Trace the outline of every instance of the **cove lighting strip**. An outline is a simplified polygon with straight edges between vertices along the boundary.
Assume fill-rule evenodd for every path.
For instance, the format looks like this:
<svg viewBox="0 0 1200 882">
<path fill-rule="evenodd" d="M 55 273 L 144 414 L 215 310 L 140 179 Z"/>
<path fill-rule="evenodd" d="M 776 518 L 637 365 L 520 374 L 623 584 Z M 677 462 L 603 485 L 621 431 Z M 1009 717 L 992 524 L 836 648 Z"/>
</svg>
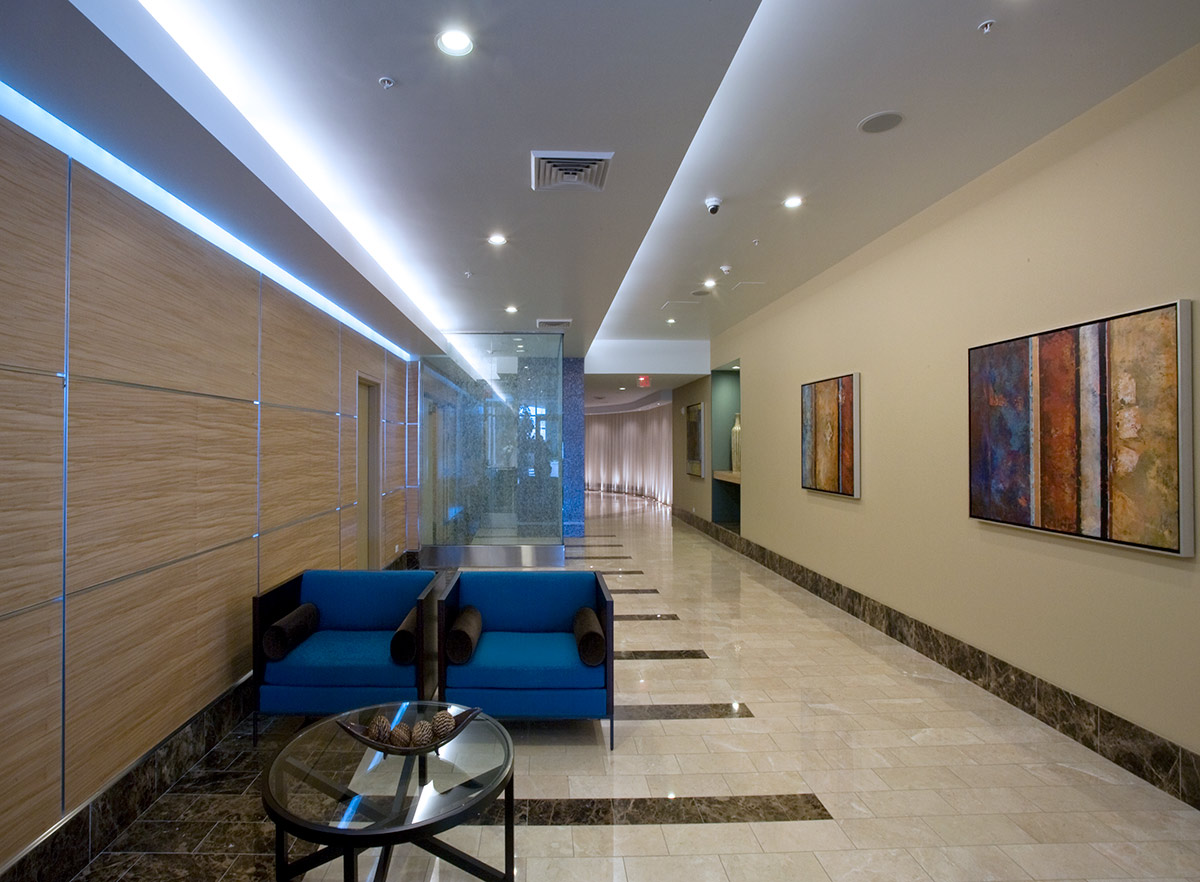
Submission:
<svg viewBox="0 0 1200 882">
<path fill-rule="evenodd" d="M 381 228 L 373 212 L 357 197 L 358 189 L 347 180 L 340 165 L 314 141 L 313 135 L 280 111 L 277 94 L 251 56 L 237 50 L 233 37 L 222 29 L 213 10 L 200 3 L 177 0 L 137 0 L 146 11 L 253 128 L 407 296 L 416 308 L 440 331 L 450 326 L 438 300 L 427 290 L 397 247 L 393 236 Z"/>
<path fill-rule="evenodd" d="M 0 80 L 0 115 L 89 168 L 127 192 L 284 287 L 299 297 L 407 362 L 414 360 L 411 354 L 281 267 L 158 185 L 4 83 Z"/>
</svg>

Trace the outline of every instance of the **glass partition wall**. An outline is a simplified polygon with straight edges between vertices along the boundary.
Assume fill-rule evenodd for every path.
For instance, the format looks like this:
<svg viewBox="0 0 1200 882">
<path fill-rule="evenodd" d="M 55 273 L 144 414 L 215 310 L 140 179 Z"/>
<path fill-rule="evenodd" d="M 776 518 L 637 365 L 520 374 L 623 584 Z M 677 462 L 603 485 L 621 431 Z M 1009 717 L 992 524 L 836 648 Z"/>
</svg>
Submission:
<svg viewBox="0 0 1200 882">
<path fill-rule="evenodd" d="M 555 564 L 562 562 L 562 336 L 557 334 L 451 334 L 450 354 L 423 358 L 421 390 L 420 531 L 422 566 L 482 565 L 487 566 Z"/>
</svg>

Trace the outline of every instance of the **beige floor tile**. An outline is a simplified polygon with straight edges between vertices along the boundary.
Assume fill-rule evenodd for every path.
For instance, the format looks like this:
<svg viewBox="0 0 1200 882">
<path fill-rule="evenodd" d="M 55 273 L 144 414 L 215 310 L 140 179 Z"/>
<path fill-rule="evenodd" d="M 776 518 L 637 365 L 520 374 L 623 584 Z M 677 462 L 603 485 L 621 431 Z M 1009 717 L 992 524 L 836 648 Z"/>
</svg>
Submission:
<svg viewBox="0 0 1200 882">
<path fill-rule="evenodd" d="M 575 856 L 612 856 L 617 857 L 647 855 L 668 855 L 668 850 L 661 826 L 655 825 L 606 826 L 577 826 L 572 828 Z"/>
<path fill-rule="evenodd" d="M 541 882 L 627 882 L 626 868 L 623 859 L 600 857 L 572 857 L 570 858 L 530 858 L 526 860 L 526 874 L 524 878 Z"/>
<path fill-rule="evenodd" d="M 570 794 L 568 776 L 546 776 L 535 775 L 529 776 L 514 777 L 514 796 L 519 799 L 534 798 L 568 798 Z"/>
<path fill-rule="evenodd" d="M 895 767 L 899 764 L 890 756 L 887 748 L 845 748 L 843 749 L 827 749 L 818 752 L 830 768 L 843 769 L 867 768 L 874 769 Z"/>
<path fill-rule="evenodd" d="M 666 720 L 662 721 L 663 734 L 667 736 L 693 735 L 697 736 L 718 735 L 728 736 L 731 732 L 728 723 L 725 719 L 687 719 L 683 720 Z"/>
<path fill-rule="evenodd" d="M 1115 841 L 1120 838 L 1114 829 L 1101 821 L 1094 813 L 1078 812 L 1039 812 L 1023 814 L 1009 814 L 1009 818 L 1032 836 L 1039 843 L 1074 843 Z"/>
<path fill-rule="evenodd" d="M 869 769 L 851 769 L 847 770 L 807 770 L 802 773 L 805 781 L 813 792 L 824 791 L 837 792 L 853 791 L 858 792 L 889 789 L 874 771 Z"/>
<path fill-rule="evenodd" d="M 979 846 L 964 846 L 940 848 L 916 848 L 908 850 L 935 882 L 1003 882 L 1007 880 L 1029 880 L 1029 875 L 999 848 L 993 845 Z"/>
<path fill-rule="evenodd" d="M 702 736 L 662 736 L 660 737 L 637 737 L 633 739 L 639 754 L 667 754 L 708 753 L 709 750 Z"/>
<path fill-rule="evenodd" d="M 1188 809 L 1162 812 L 1117 811 L 1094 813 L 1095 818 L 1116 832 L 1114 839 L 1134 841 L 1157 840 L 1171 840 L 1200 841 L 1200 812 Z"/>
<path fill-rule="evenodd" d="M 751 772 L 755 771 L 755 767 L 751 759 L 752 755 L 740 753 L 716 754 L 700 753 L 678 755 L 674 757 L 682 774 L 711 774 Z"/>
<path fill-rule="evenodd" d="M 611 882 L 622 882 L 626 879 L 630 882 L 728 882 L 720 857 L 716 855 L 674 855 L 663 857 L 629 857 L 624 859 L 626 877 L 612 877 Z M 588 882 L 609 882 L 609 876 L 597 876 Z M 539 877 L 530 877 L 542 882 Z"/>
<path fill-rule="evenodd" d="M 1127 878 L 1129 874 L 1118 865 L 1090 845 L 1084 844 L 1035 844 L 1031 845 L 1001 845 L 1002 850 L 1033 878 L 1039 880 L 1112 879 Z"/>
<path fill-rule="evenodd" d="M 529 826 L 519 825 L 514 830 L 514 855 L 520 858 L 547 857 L 575 857 L 571 826 Z M 494 865 L 501 865 L 504 857 L 504 833 L 503 826 L 482 826 L 478 855 L 483 860 Z"/>
<path fill-rule="evenodd" d="M 608 773 L 614 775 L 647 775 L 680 774 L 682 770 L 675 755 L 671 754 L 634 754 L 611 757 L 608 761 Z"/>
<path fill-rule="evenodd" d="M 749 824 L 736 823 L 732 824 L 699 824 L 663 825 L 662 830 L 670 855 L 700 855 L 757 852 L 762 850 Z"/>
<path fill-rule="evenodd" d="M 765 752 L 775 750 L 776 744 L 771 733 L 753 733 L 737 734 L 728 733 L 721 735 L 703 735 L 703 740 L 711 753 L 740 752 L 747 753 L 754 752 Z"/>
<path fill-rule="evenodd" d="M 1037 804 L 1013 788 L 959 788 L 938 791 L 941 796 L 961 814 L 1026 813 L 1040 810 Z"/>
<path fill-rule="evenodd" d="M 833 819 L 839 820 L 849 818 L 868 818 L 874 816 L 861 798 L 861 794 L 850 792 L 825 792 L 817 794 L 819 799 Z"/>
<path fill-rule="evenodd" d="M 863 800 L 876 817 L 919 817 L 931 815 L 956 815 L 955 809 L 934 790 L 867 791 L 861 794 Z"/>
<path fill-rule="evenodd" d="M 941 846 L 946 844 L 922 818 L 871 818 L 869 819 L 848 819 L 837 822 L 858 849 L 901 848 L 928 846 Z"/>
<path fill-rule="evenodd" d="M 1044 782 L 1020 766 L 1014 765 L 962 765 L 952 767 L 953 772 L 971 788 L 1016 787 L 1040 787 Z"/>
<path fill-rule="evenodd" d="M 1014 787 L 1019 794 L 1034 803 L 1039 810 L 1046 812 L 1100 811 L 1108 807 L 1103 799 L 1094 794 L 1087 792 L 1084 788 L 1067 786 Z"/>
<path fill-rule="evenodd" d="M 789 854 L 747 854 L 722 856 L 721 860 L 730 882 L 832 882 L 817 859 L 812 853 L 793 853 Z"/>
<path fill-rule="evenodd" d="M 961 788 L 966 786 L 965 782 L 949 768 L 934 766 L 900 766 L 874 769 L 876 773 L 892 790 L 927 790 Z"/>
<path fill-rule="evenodd" d="M 931 882 L 930 877 L 913 857 L 904 849 L 859 849 L 861 850 L 817 852 L 816 857 L 833 882 Z"/>
<path fill-rule="evenodd" d="M 568 777 L 570 798 L 612 798 L 649 797 L 649 793 L 645 776 L 632 775 L 628 776 L 572 776 Z"/>
<path fill-rule="evenodd" d="M 1108 843 L 1095 843 L 1093 847 L 1133 877 L 1167 877 L 1200 878 L 1200 844 L 1192 842 L 1112 842 Z"/>
<path fill-rule="evenodd" d="M 854 848 L 853 844 L 835 820 L 827 821 L 804 821 L 758 822 L 750 824 L 763 852 L 795 852 L 829 850 Z"/>
<path fill-rule="evenodd" d="M 734 795 L 727 782 L 727 778 L 720 774 L 682 774 L 678 775 L 649 775 L 645 778 L 651 797 L 723 796 Z"/>
<path fill-rule="evenodd" d="M 832 768 L 820 751 L 772 751 L 763 753 L 755 753 L 741 756 L 747 756 L 754 769 L 764 772 L 781 771 L 827 770 Z"/>
<path fill-rule="evenodd" d="M 1036 841 L 1030 834 L 1005 815 L 999 814 L 966 814 L 925 817 L 925 822 L 949 845 L 983 845 L 1028 844 Z"/>
</svg>

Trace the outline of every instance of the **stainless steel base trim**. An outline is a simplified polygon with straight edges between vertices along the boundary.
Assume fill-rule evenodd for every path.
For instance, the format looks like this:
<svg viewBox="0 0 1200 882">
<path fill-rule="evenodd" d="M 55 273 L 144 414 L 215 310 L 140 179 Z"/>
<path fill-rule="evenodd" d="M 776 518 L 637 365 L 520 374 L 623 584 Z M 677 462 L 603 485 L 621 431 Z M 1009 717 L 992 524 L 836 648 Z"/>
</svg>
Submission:
<svg viewBox="0 0 1200 882">
<path fill-rule="evenodd" d="M 458 546 L 440 545 L 422 546 L 419 552 L 420 567 L 436 569 L 470 567 L 562 567 L 565 563 L 564 545 L 476 545 Z"/>
</svg>

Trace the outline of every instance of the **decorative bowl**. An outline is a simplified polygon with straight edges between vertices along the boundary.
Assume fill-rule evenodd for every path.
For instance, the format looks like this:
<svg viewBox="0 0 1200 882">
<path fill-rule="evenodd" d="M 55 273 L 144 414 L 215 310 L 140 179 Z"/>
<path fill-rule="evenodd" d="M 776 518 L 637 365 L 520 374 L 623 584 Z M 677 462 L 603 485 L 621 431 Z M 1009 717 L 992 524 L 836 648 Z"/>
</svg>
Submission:
<svg viewBox="0 0 1200 882">
<path fill-rule="evenodd" d="M 373 749 L 389 755 L 420 755 L 435 751 L 455 738 L 483 709 L 476 707 L 454 714 L 454 728 L 445 736 L 428 744 L 419 746 L 401 747 L 372 739 L 367 736 L 367 725 L 337 720 L 338 725 L 352 737 Z"/>
</svg>

